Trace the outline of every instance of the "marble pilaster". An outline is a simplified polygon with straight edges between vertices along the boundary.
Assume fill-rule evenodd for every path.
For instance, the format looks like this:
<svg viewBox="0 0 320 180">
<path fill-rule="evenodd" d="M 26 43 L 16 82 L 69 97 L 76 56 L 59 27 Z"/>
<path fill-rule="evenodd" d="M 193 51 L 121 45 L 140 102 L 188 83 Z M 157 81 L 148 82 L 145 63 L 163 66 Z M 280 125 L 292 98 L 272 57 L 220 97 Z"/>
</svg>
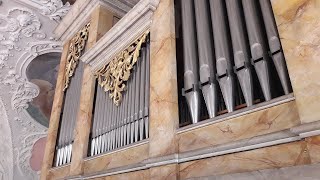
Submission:
<svg viewBox="0 0 320 180">
<path fill-rule="evenodd" d="M 41 175 L 40 179 L 43 180 L 47 180 L 48 176 L 49 170 L 52 167 L 55 153 L 55 146 L 59 128 L 60 116 L 63 104 L 64 94 L 63 90 L 64 86 L 65 70 L 68 53 L 69 46 L 69 42 L 68 41 L 65 45 L 64 43 L 63 51 L 61 57 L 60 65 L 57 80 L 55 91 L 54 100 L 53 102 L 51 115 L 47 138 L 47 141 L 45 149 L 44 158 L 42 164 Z"/>
<path fill-rule="evenodd" d="M 87 156 L 89 140 L 89 136 L 91 128 L 92 120 L 92 115 L 93 105 L 95 86 L 96 81 L 93 73 L 88 65 L 87 65 L 84 70 L 82 82 L 82 86 L 80 100 L 80 107 L 77 120 L 76 125 L 74 132 L 74 136 L 75 138 L 72 153 L 72 158 L 70 170 L 70 175 L 81 175 L 83 172 L 84 162 L 84 158 Z M 88 42 L 87 49 L 92 48 L 102 35 L 106 33 L 112 26 L 113 22 L 113 14 L 105 8 L 99 5 L 93 12 L 91 17 Z"/>
<path fill-rule="evenodd" d="M 161 0 L 156 11 L 155 11 L 150 31 L 151 39 L 151 51 L 150 74 L 150 141 L 150 149 L 149 153 L 150 157 L 154 157 L 172 154 L 177 152 L 176 133 L 178 126 L 179 119 L 178 114 L 178 97 L 176 63 L 175 37 L 174 16 L 174 0 Z"/>
<path fill-rule="evenodd" d="M 320 0 L 272 0 L 272 4 L 284 52 L 294 93 L 296 100 L 299 113 L 302 123 L 306 123 L 320 120 L 320 113 L 319 109 L 320 105 L 320 70 L 319 72 L 320 61 Z"/>
</svg>

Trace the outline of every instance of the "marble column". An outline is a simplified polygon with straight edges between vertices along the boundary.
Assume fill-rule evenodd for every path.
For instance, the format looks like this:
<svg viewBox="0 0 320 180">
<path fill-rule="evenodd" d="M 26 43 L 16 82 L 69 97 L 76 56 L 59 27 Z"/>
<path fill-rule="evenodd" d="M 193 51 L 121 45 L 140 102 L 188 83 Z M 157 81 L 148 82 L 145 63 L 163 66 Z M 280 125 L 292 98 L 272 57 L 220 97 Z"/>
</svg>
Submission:
<svg viewBox="0 0 320 180">
<path fill-rule="evenodd" d="M 65 71 L 68 52 L 70 42 L 68 41 L 63 47 L 63 52 L 62 52 L 60 64 L 55 91 L 54 99 L 53 103 L 48 132 L 46 145 L 45 149 L 44 158 L 42 163 L 41 176 L 41 180 L 48 180 L 49 170 L 52 167 L 55 153 L 56 140 L 58 133 L 59 128 L 60 116 L 62 110 L 64 95 L 64 90 L 63 92 L 64 85 Z"/>
<path fill-rule="evenodd" d="M 161 0 L 153 16 L 153 20 L 150 31 L 151 39 L 150 82 L 150 117 L 149 156 L 152 158 L 174 154 L 178 151 L 176 131 L 179 122 L 178 109 L 178 98 L 177 79 L 176 56 L 174 8 L 174 0 Z M 169 167 L 159 167 L 150 169 L 152 177 L 162 177 L 163 168 L 171 174 L 170 177 L 176 176 L 175 171 L 177 165 L 173 165 Z"/>
<path fill-rule="evenodd" d="M 72 158 L 70 170 L 70 176 L 81 175 L 83 172 L 84 162 L 84 158 L 87 157 L 90 129 L 91 131 L 92 117 L 93 103 L 95 87 L 96 80 L 92 71 L 89 66 L 86 66 L 84 70 L 82 82 L 82 86 L 80 100 L 80 108 L 77 119 L 76 126 L 74 133 L 75 140 L 74 141 L 72 153 Z M 91 17 L 88 42 L 86 50 L 92 48 L 97 41 L 112 27 L 114 14 L 105 8 L 99 5 L 93 12 Z"/>
<path fill-rule="evenodd" d="M 320 120 L 320 113 L 319 109 L 320 105 L 320 73 L 319 69 L 320 65 L 320 0 L 272 0 L 272 4 L 282 44 L 294 93 L 300 117 L 302 123 L 306 123 Z"/>
</svg>

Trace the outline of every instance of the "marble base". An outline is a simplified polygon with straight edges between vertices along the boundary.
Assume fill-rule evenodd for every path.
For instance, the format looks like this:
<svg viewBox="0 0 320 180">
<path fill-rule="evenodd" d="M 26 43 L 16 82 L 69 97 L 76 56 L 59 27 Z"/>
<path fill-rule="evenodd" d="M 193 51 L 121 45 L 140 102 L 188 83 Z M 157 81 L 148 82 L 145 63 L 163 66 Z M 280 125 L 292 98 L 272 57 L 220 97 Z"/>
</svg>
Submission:
<svg viewBox="0 0 320 180">
<path fill-rule="evenodd" d="M 215 176 L 196 178 L 191 178 L 188 180 L 264 180 L 268 179 L 277 180 L 318 180 L 320 179 L 320 175 L 319 171 L 320 167 L 320 164 L 316 164 L 312 165 L 298 166 L 293 167 L 276 169 L 261 170 L 257 171 L 243 173 L 229 174 L 230 175 Z"/>
<path fill-rule="evenodd" d="M 65 166 L 50 169 L 48 177 L 44 180 L 58 180 L 68 176 L 69 174 L 70 168 L 70 164 L 66 165 L 63 165 Z"/>
<path fill-rule="evenodd" d="M 214 124 L 184 132 L 179 134 L 179 152 L 184 152 L 202 148 L 215 146 L 220 144 L 224 144 L 230 142 L 253 137 L 278 131 L 290 128 L 299 124 L 300 124 L 299 115 L 296 106 L 295 101 L 291 101 L 286 103 L 275 106 L 259 111 L 248 114 L 235 118 L 227 120 Z"/>
<path fill-rule="evenodd" d="M 192 161 L 180 164 L 180 178 L 184 179 L 202 177 L 234 173 L 246 172 L 265 169 L 277 168 L 309 164 L 311 163 L 309 152 L 307 148 L 307 141 L 300 141 L 296 142 L 264 148 L 236 153 L 231 154 L 227 155 L 214 157 L 200 160 Z"/>
<path fill-rule="evenodd" d="M 133 148 L 126 149 L 126 150 L 99 156 L 87 159 L 84 163 L 84 174 L 88 174 L 106 170 L 123 166 L 131 165 L 132 164 L 136 164 L 148 159 L 149 144 L 147 143 L 135 147 Z"/>
</svg>

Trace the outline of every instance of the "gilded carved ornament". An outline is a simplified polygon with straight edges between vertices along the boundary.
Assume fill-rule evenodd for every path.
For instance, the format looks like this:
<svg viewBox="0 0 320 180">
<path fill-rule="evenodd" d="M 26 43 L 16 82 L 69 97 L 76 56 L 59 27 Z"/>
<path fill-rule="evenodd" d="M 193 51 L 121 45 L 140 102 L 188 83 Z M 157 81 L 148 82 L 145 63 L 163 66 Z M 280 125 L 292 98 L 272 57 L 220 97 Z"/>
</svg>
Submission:
<svg viewBox="0 0 320 180">
<path fill-rule="evenodd" d="M 136 63 L 140 54 L 140 50 L 142 45 L 146 40 L 146 38 L 150 31 L 147 31 L 139 38 L 132 44 L 126 49 L 121 52 L 112 60 L 109 63 L 99 70 L 95 74 L 98 80 L 98 84 L 103 88 L 105 92 L 109 92 L 109 97 L 112 98 L 115 105 L 119 106 L 122 100 L 122 93 L 126 88 L 125 82 L 128 81 L 131 74 L 131 71 Z"/>
<path fill-rule="evenodd" d="M 80 56 L 81 56 L 86 44 L 88 37 L 90 24 L 87 24 L 84 28 L 77 33 L 71 40 L 69 48 L 69 52 L 68 52 L 66 68 L 65 77 L 65 82 L 64 91 L 68 88 L 70 81 L 71 78 L 74 74 L 76 68 L 78 64 Z"/>
</svg>

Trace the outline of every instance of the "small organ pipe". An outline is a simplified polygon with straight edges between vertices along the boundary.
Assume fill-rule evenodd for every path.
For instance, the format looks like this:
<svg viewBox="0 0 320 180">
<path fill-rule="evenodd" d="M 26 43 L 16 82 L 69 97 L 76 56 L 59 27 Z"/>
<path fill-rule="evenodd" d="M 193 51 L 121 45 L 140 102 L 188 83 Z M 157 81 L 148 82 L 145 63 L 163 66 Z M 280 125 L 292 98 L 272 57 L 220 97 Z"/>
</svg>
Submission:
<svg viewBox="0 0 320 180">
<path fill-rule="evenodd" d="M 145 96 L 145 89 L 146 83 L 145 79 L 146 69 L 146 49 L 144 46 L 141 50 L 141 64 L 140 62 L 141 70 L 141 74 L 140 76 L 142 84 L 141 82 L 140 87 L 140 99 L 139 110 L 140 128 L 139 126 L 140 132 L 140 140 L 144 139 L 143 138 L 144 132 L 144 114 Z"/>
<path fill-rule="evenodd" d="M 145 79 L 146 77 L 145 84 L 145 101 L 144 103 L 145 107 L 144 111 L 145 119 L 144 123 L 145 122 L 144 126 L 145 128 L 145 132 L 146 138 L 149 138 L 149 106 L 150 88 L 150 34 L 147 38 L 146 45 L 146 64 L 145 71 L 146 69 L 146 74 Z"/>
<path fill-rule="evenodd" d="M 135 106 L 135 112 L 134 133 L 135 131 L 134 135 L 135 139 L 134 140 L 136 143 L 138 140 L 139 134 L 138 130 L 139 114 L 140 95 L 142 96 L 139 91 L 140 89 L 140 75 L 141 69 L 140 65 L 141 57 L 139 57 L 137 62 L 136 65 L 136 72 L 134 72 L 136 75 L 136 81 L 135 85 L 136 89 L 135 100 L 136 101 Z"/>
</svg>

